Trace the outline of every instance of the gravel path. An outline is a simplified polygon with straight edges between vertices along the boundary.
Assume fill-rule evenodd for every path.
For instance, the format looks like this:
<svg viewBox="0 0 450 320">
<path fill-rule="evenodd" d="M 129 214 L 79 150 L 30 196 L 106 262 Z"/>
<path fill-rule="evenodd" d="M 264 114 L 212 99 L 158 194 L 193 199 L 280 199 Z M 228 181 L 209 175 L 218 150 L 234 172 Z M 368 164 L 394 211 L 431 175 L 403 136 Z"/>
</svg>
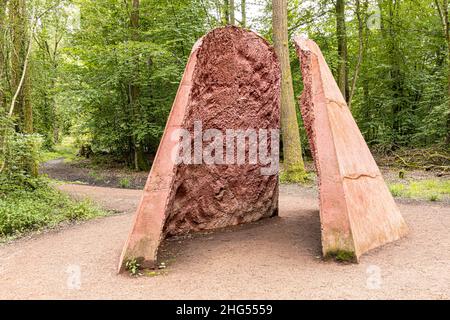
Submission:
<svg viewBox="0 0 450 320">
<path fill-rule="evenodd" d="M 162 275 L 133 278 L 115 273 L 118 257 L 131 225 L 132 217 L 141 193 L 137 190 L 114 189 L 79 185 L 63 185 L 59 187 L 77 197 L 87 196 L 107 207 L 125 213 L 70 226 L 25 238 L 0 246 L 0 299 L 69 299 L 266 299 L 351 299 L 450 299 L 450 206 L 437 203 L 398 203 L 411 230 L 407 238 L 372 251 L 362 257 L 360 264 L 341 264 L 320 260 L 320 228 L 315 190 L 283 185 L 280 191 L 280 217 L 269 219 L 243 226 L 166 241 L 163 246 L 162 257 L 168 267 Z"/>
</svg>

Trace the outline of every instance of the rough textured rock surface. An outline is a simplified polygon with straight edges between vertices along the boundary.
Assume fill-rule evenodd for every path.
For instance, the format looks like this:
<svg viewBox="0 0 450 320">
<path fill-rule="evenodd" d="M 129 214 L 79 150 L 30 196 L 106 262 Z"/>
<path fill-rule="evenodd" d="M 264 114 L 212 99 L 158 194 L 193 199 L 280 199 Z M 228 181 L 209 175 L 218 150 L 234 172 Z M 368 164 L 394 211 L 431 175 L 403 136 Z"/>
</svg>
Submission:
<svg viewBox="0 0 450 320">
<path fill-rule="evenodd" d="M 400 238 L 407 233 L 407 227 L 360 132 L 323 56 L 317 44 L 312 41 L 296 37 L 294 40 L 301 63 L 304 86 L 304 90 L 300 99 L 301 110 L 317 171 L 319 184 L 320 212 L 322 235 L 322 248 L 325 256 L 334 255 L 357 259 L 360 255 L 369 250 Z"/>
<path fill-rule="evenodd" d="M 203 132 L 208 129 L 218 129 L 225 135 L 225 129 L 279 129 L 280 69 L 274 52 L 267 42 L 255 33 L 234 27 L 226 27 L 213 30 L 196 43 L 192 51 L 163 136 L 145 188 L 143 197 L 136 214 L 135 222 L 122 254 L 119 269 L 128 258 L 137 258 L 144 267 L 152 267 L 156 263 L 158 246 L 164 237 L 195 231 L 223 227 L 257 220 L 277 214 L 278 202 L 278 175 L 261 175 L 261 164 L 249 164 L 248 159 L 243 165 L 233 164 L 175 164 L 171 156 L 178 142 L 172 140 L 172 133 L 179 128 L 187 129 L 193 134 L 195 121 L 201 121 Z M 209 145 L 207 140 L 203 146 Z"/>
</svg>

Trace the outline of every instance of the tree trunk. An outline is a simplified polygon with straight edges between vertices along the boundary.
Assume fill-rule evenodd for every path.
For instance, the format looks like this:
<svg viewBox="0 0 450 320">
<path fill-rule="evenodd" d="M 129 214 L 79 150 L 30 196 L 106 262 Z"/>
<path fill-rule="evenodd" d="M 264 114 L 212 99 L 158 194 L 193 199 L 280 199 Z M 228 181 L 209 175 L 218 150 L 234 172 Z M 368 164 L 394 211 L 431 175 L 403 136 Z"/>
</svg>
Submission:
<svg viewBox="0 0 450 320">
<path fill-rule="evenodd" d="M 246 19 L 247 21 L 246 14 L 246 0 L 241 0 L 241 26 L 242 28 L 246 28 Z"/>
<path fill-rule="evenodd" d="M 345 0 L 336 0 L 336 4 L 335 8 L 336 14 L 336 29 L 339 61 L 338 62 L 338 68 L 337 79 L 338 85 L 346 101 L 348 102 L 348 95 L 349 91 L 348 86 L 348 82 L 347 47 L 346 25 L 345 20 Z"/>
<path fill-rule="evenodd" d="M 23 35 L 24 37 L 21 41 L 21 69 L 25 76 L 23 81 L 22 94 L 23 120 L 23 132 L 27 134 L 33 134 L 33 113 L 31 99 L 31 80 L 29 62 L 30 57 L 28 52 L 29 46 L 32 46 L 32 30 L 29 30 L 28 15 L 27 16 L 26 0 L 21 0 L 21 22 L 23 30 Z"/>
<path fill-rule="evenodd" d="M 0 113 L 6 113 L 6 91 L 5 93 L 6 87 L 6 68 L 7 66 L 5 62 L 5 38 L 4 38 L 6 26 L 5 19 L 6 21 L 6 14 L 7 0 L 0 0 Z"/>
<path fill-rule="evenodd" d="M 397 19 L 399 2 L 395 0 L 389 0 L 389 22 L 387 30 L 388 30 L 388 50 L 390 61 L 391 84 L 391 89 L 393 93 L 393 101 L 391 109 L 392 115 L 392 142 L 393 148 L 396 148 L 400 142 L 398 139 L 401 135 L 402 127 L 400 116 L 402 109 L 402 104 L 399 100 L 399 98 L 404 96 L 404 87 L 403 78 L 401 70 L 401 55 L 398 43 L 396 25 L 397 27 Z"/>
<path fill-rule="evenodd" d="M 31 94 L 30 69 L 27 64 L 25 71 L 24 69 L 25 77 L 23 83 L 22 93 L 23 113 L 23 132 L 27 134 L 33 134 L 33 112 L 31 100 Z"/>
<path fill-rule="evenodd" d="M 17 117 L 17 121 L 18 131 L 25 133 L 32 133 L 33 129 L 32 106 L 30 96 L 31 93 L 30 88 L 29 65 L 26 61 L 28 58 L 28 46 L 32 45 L 28 41 L 29 37 L 28 32 L 28 19 L 25 0 L 11 0 L 9 8 L 12 41 L 11 64 L 11 85 L 13 92 L 19 89 L 16 101 L 14 103 L 14 113 Z M 21 85 L 22 74 L 24 74 L 24 78 Z"/>
<path fill-rule="evenodd" d="M 229 0 L 230 12 L 229 10 L 230 14 L 230 23 L 231 25 L 235 25 L 235 5 L 234 0 Z"/>
<path fill-rule="evenodd" d="M 29 26 L 26 5 L 26 0 L 10 0 L 9 5 L 9 13 L 11 28 L 12 43 L 11 64 L 11 84 L 13 92 L 16 92 L 11 102 L 11 106 L 10 113 L 17 116 L 17 131 L 28 134 L 33 134 L 33 116 L 31 98 L 31 87 L 29 71 L 29 64 L 30 52 L 32 44 L 32 36 L 33 30 L 28 30 Z M 38 176 L 37 162 L 31 160 L 27 162 L 27 172 L 32 176 Z"/>
<path fill-rule="evenodd" d="M 273 29 L 274 47 L 280 63 L 282 73 L 281 96 L 281 122 L 283 149 L 284 165 L 283 175 L 286 181 L 299 182 L 304 181 L 306 176 L 302 153 L 299 129 L 295 106 L 295 102 L 290 65 L 288 39 L 287 10 L 287 0 L 272 0 L 273 12 Z"/>
<path fill-rule="evenodd" d="M 363 72 L 362 75 L 363 79 L 362 80 L 363 102 L 363 113 L 367 121 L 370 121 L 371 113 L 370 85 L 369 77 Z M 368 19 L 367 12 L 366 10 L 365 25 L 365 36 L 363 48 L 362 59 L 363 62 L 369 60 L 367 48 L 369 47 L 370 31 L 368 24 Z M 367 133 L 366 139 L 371 140 L 373 139 L 373 130 L 371 126 Z M 361 68 L 365 67 L 363 64 Z M 368 1 L 365 3 L 368 4 Z"/>
<path fill-rule="evenodd" d="M 9 22 L 10 22 L 12 46 L 11 51 L 11 86 L 13 93 L 19 86 L 22 70 L 22 64 L 21 57 L 23 56 L 22 51 L 23 44 L 22 43 L 25 37 L 24 30 L 21 19 L 22 14 L 21 11 L 21 4 L 22 0 L 10 0 L 9 5 Z M 16 116 L 19 123 L 17 124 L 18 130 L 22 130 L 21 122 L 23 121 L 23 106 L 22 91 L 21 89 L 13 106 L 14 115 Z"/>
<path fill-rule="evenodd" d="M 132 131 L 133 164 L 136 171 L 143 170 L 148 170 L 148 166 L 147 162 L 145 158 L 143 147 L 137 139 L 136 134 Z M 139 103 L 140 89 L 138 84 L 131 82 L 129 85 L 129 95 L 131 111 L 132 119 L 132 123 L 138 123 L 139 119 L 140 110 Z M 132 40 L 139 41 L 139 20 L 140 0 L 132 0 L 132 9 L 130 18 L 131 26 Z M 139 61 L 136 61 L 136 65 L 138 65 Z M 135 76 L 138 78 L 138 75 Z"/>
<path fill-rule="evenodd" d="M 348 96 L 348 106 L 351 110 L 352 99 L 354 95 L 356 89 L 356 85 L 358 78 L 359 73 L 363 59 L 364 51 L 365 51 L 364 46 L 364 22 L 367 26 L 367 22 L 366 17 L 368 5 L 368 1 L 366 0 L 364 4 L 364 8 L 363 9 L 365 13 L 361 12 L 361 5 L 360 0 L 356 0 L 356 15 L 358 22 L 358 57 L 353 76 L 351 88 Z"/>
<path fill-rule="evenodd" d="M 225 25 L 229 25 L 230 23 L 230 5 L 229 0 L 224 0 L 223 7 L 223 19 L 222 23 Z"/>
<path fill-rule="evenodd" d="M 449 108 L 450 110 L 450 26 L 449 11 L 448 7 L 449 3 L 448 0 L 443 0 L 442 7 L 439 0 L 434 0 L 435 5 L 442 23 L 443 32 L 447 45 L 447 52 L 446 56 L 447 62 L 447 69 L 448 77 L 447 92 Z M 450 147 L 450 112 L 447 117 L 446 126 L 447 132 L 445 142 Z"/>
<path fill-rule="evenodd" d="M 447 56 L 448 79 L 448 87 L 447 89 L 448 93 L 449 105 L 449 109 L 450 109 L 450 26 L 449 11 L 448 7 L 449 5 L 448 0 L 444 0 L 443 5 L 444 24 L 445 34 L 448 49 Z M 449 114 L 447 116 L 447 133 L 446 142 L 447 146 L 450 146 L 450 110 L 449 110 Z"/>
</svg>

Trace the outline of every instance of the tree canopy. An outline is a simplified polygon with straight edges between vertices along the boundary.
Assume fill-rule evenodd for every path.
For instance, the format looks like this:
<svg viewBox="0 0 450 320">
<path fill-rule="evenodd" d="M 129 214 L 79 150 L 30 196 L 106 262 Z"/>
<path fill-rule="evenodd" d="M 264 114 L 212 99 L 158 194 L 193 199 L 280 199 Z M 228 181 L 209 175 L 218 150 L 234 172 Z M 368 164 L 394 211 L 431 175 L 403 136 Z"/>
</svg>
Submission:
<svg viewBox="0 0 450 320">
<path fill-rule="evenodd" d="M 0 0 L 0 100 L 3 165 L 12 125 L 15 132 L 26 135 L 37 134 L 41 136 L 44 147 L 50 149 L 66 134 L 74 136 L 79 146 L 86 146 L 95 153 L 108 153 L 138 170 L 149 168 L 148 156 L 155 153 L 190 51 L 196 40 L 213 28 L 230 23 L 254 29 L 271 41 L 273 37 L 272 1 L 171 0 Z M 450 139 L 450 43 L 447 0 L 370 0 L 326 1 L 288 0 L 288 35 L 302 34 L 315 40 L 321 48 L 368 143 L 379 150 L 433 146 L 448 150 Z M 298 60 L 291 49 L 290 58 L 295 94 L 299 95 L 302 89 Z"/>
</svg>

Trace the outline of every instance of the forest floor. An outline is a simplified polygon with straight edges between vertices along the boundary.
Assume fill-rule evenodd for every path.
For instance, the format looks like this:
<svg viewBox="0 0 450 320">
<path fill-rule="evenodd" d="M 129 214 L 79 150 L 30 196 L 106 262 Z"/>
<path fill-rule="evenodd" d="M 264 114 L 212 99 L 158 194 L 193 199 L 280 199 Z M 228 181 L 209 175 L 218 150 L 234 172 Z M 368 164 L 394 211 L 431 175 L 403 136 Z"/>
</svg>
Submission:
<svg viewBox="0 0 450 320">
<path fill-rule="evenodd" d="M 101 166 L 93 164 L 89 159 L 84 159 L 80 161 L 67 161 L 64 157 L 53 159 L 41 164 L 40 173 L 47 174 L 50 178 L 62 181 L 78 184 L 85 184 L 97 186 L 138 189 L 142 189 L 145 184 L 148 174 L 148 172 L 138 172 L 118 166 Z"/>
<path fill-rule="evenodd" d="M 73 225 L 68 225 L 39 234 L 33 234 L 0 246 L 0 299 L 7 299 L 180 299 L 427 299 L 450 299 L 450 207 L 446 203 L 402 200 L 397 201 L 411 232 L 406 238 L 374 250 L 362 256 L 360 264 L 345 264 L 321 260 L 320 225 L 318 213 L 317 194 L 315 188 L 287 185 L 280 185 L 280 216 L 245 225 L 165 240 L 161 252 L 161 259 L 168 267 L 158 272 L 135 277 L 116 274 L 118 259 L 132 222 L 132 216 L 141 195 L 140 190 L 99 187 L 76 184 L 62 184 L 57 187 L 75 197 L 88 197 L 109 209 L 122 213 Z"/>
</svg>

